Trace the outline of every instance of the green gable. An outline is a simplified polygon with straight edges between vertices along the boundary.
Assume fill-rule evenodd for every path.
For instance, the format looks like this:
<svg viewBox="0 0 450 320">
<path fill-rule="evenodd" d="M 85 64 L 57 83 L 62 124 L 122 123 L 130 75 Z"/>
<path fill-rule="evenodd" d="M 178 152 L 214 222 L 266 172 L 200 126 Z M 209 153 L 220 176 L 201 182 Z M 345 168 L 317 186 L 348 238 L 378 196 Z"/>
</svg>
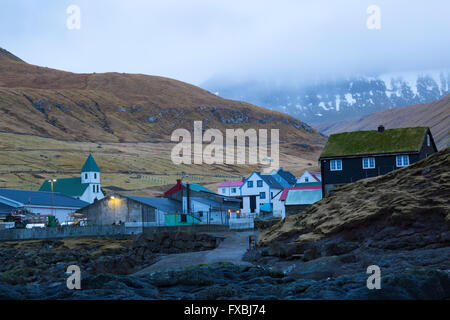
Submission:
<svg viewBox="0 0 450 320">
<path fill-rule="evenodd" d="M 404 152 L 418 152 L 421 147 L 428 129 L 427 127 L 412 127 L 410 128 L 405 128 L 389 129 L 379 132 L 375 130 L 369 131 L 363 131 L 347 132 L 331 135 L 320 157 L 329 157 L 359 155 Z"/>
<path fill-rule="evenodd" d="M 92 155 L 93 154 L 89 154 L 89 155 L 82 168 L 81 172 L 100 172 L 100 169 L 97 164 L 95 160 Z"/>
<path fill-rule="evenodd" d="M 53 183 L 53 192 L 59 192 L 70 196 L 77 197 L 82 196 L 86 189 L 88 188 L 89 184 L 81 184 L 81 177 L 75 177 L 73 178 L 67 178 L 57 179 L 57 181 Z M 40 187 L 39 191 L 51 192 L 51 183 L 46 180 Z"/>
</svg>

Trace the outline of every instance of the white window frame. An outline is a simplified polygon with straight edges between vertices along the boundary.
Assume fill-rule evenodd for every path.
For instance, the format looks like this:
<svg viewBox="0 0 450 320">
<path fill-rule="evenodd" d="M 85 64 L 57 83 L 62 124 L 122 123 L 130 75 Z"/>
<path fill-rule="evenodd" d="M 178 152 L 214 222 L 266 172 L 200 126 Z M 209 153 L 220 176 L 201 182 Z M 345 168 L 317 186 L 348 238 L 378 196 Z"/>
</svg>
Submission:
<svg viewBox="0 0 450 320">
<path fill-rule="evenodd" d="M 409 155 L 399 155 L 401 156 L 396 156 L 396 166 L 399 167 L 404 167 L 409 166 L 410 162 L 409 159 Z M 406 162 L 405 160 L 406 158 Z M 399 161 L 400 160 L 402 161 Z"/>
<path fill-rule="evenodd" d="M 362 163 L 363 169 L 375 169 L 376 165 L 375 159 L 374 157 L 370 157 L 368 158 L 364 158 L 362 159 Z M 373 166 L 371 165 L 371 161 L 373 158 Z M 367 167 L 365 164 L 365 160 L 367 160 L 367 165 L 368 163 Z"/>
<path fill-rule="evenodd" d="M 343 166 L 342 164 L 342 160 L 330 160 L 330 171 L 342 171 Z M 338 168 L 338 163 L 340 163 L 340 168 Z M 333 164 L 335 164 L 334 166 L 334 170 L 333 168 Z"/>
</svg>

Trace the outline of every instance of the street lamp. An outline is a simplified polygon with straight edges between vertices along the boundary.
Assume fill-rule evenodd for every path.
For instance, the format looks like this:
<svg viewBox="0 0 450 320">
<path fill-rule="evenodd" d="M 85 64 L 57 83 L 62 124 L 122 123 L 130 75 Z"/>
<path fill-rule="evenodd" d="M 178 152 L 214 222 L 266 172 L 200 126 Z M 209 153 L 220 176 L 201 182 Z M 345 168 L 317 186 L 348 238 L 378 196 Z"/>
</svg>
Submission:
<svg viewBox="0 0 450 320">
<path fill-rule="evenodd" d="M 52 209 L 51 211 L 54 218 L 57 219 L 55 218 L 54 209 L 54 205 L 53 188 L 53 184 L 58 180 L 54 179 L 51 179 L 47 181 L 50 183 L 51 187 L 51 197 Z"/>
<path fill-rule="evenodd" d="M 114 216 L 113 220 L 113 224 L 115 224 L 116 220 L 116 205 L 118 200 L 119 199 L 115 197 L 117 196 L 110 196 L 111 202 L 112 200 L 113 210 Z"/>
</svg>

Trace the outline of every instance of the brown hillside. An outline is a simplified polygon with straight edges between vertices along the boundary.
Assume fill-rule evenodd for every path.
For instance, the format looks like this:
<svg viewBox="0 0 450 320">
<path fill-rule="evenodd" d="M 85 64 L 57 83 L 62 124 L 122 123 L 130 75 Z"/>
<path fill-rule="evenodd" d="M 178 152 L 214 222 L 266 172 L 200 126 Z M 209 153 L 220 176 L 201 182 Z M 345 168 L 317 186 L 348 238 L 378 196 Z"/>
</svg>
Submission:
<svg viewBox="0 0 450 320">
<path fill-rule="evenodd" d="M 27 64 L 2 48 L 0 52 L 0 131 L 26 133 L 62 139 L 67 139 L 116 142 L 121 141 L 146 141 L 169 140 L 173 130 L 177 128 L 193 129 L 193 120 L 204 120 L 204 128 L 279 128 L 281 141 L 299 143 L 310 146 L 315 144 L 319 148 L 325 141 L 324 137 L 302 122 L 286 115 L 241 102 L 223 99 L 209 92 L 189 84 L 166 78 L 136 74 L 107 73 L 103 74 L 76 74 Z"/>
<path fill-rule="evenodd" d="M 432 133 L 438 148 L 441 150 L 449 145 L 450 127 L 450 94 L 441 99 L 430 103 L 385 110 L 361 117 L 349 120 L 332 123 L 325 123 L 315 124 L 312 126 L 324 134 L 328 135 L 342 132 L 364 130 L 374 130 L 381 124 L 388 128 L 424 126 L 430 127 Z"/>
<path fill-rule="evenodd" d="M 358 236 L 367 238 L 370 229 L 374 237 L 382 230 L 389 230 L 400 224 L 404 233 L 411 228 L 421 229 L 430 228 L 436 231 L 440 228 L 449 231 L 450 224 L 450 147 L 409 167 L 394 171 L 384 176 L 362 180 L 339 188 L 304 212 L 298 215 L 291 216 L 261 234 L 259 240 L 259 245 L 267 245 L 274 241 L 291 241 L 297 243 L 314 242 L 332 237 L 339 234 L 346 238 Z M 426 239 L 419 239 L 417 243 L 424 243 Z M 437 232 L 436 237 L 441 237 Z"/>
</svg>

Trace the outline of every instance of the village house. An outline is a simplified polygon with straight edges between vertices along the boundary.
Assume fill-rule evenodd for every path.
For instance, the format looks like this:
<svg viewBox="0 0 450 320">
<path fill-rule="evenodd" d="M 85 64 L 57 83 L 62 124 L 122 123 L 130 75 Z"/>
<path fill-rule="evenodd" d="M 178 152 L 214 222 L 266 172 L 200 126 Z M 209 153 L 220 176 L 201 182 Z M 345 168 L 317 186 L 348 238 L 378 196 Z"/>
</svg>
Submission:
<svg viewBox="0 0 450 320">
<path fill-rule="evenodd" d="M 306 170 L 301 176 L 296 179 L 296 184 L 308 183 L 312 183 L 316 182 L 320 183 L 322 178 L 320 172 L 310 171 Z"/>
<path fill-rule="evenodd" d="M 285 188 L 280 192 L 274 196 L 272 200 L 273 204 L 273 216 L 277 217 L 281 217 L 283 219 L 288 215 L 298 213 L 304 210 L 306 206 L 314 203 L 322 199 L 322 188 L 320 184 L 306 183 L 301 186 L 298 186 Z M 290 192 L 297 191 L 306 190 L 313 190 L 313 193 L 293 193 L 297 196 L 291 196 L 289 202 L 290 209 L 289 214 L 286 213 L 286 201 Z M 294 213 L 292 211 L 299 208 L 299 211 Z M 320 197 L 316 196 L 319 192 Z M 301 198 L 302 195 L 305 198 Z"/>
<path fill-rule="evenodd" d="M 379 126 L 378 130 L 366 131 L 347 132 L 331 135 L 319 159 L 321 168 L 323 191 L 323 197 L 331 190 L 341 185 L 354 182 L 361 179 L 383 175 L 394 170 L 405 167 L 429 156 L 438 151 L 429 128 L 425 127 L 417 127 L 390 129 L 385 130 L 384 126 Z"/>
<path fill-rule="evenodd" d="M 285 188 L 288 187 L 294 186 L 296 182 L 296 177 L 289 171 L 282 168 L 279 168 L 281 169 L 271 171 L 271 174 L 278 183 Z"/>
<path fill-rule="evenodd" d="M 52 192 L 58 192 L 77 199 L 90 203 L 92 203 L 96 200 L 102 200 L 105 196 L 101 187 L 100 174 L 100 169 L 91 153 L 86 160 L 81 170 L 81 174 L 79 177 L 67 178 L 57 178 L 44 181 L 39 190 L 39 191 Z"/>
<path fill-rule="evenodd" d="M 237 180 L 233 181 L 225 181 L 221 183 L 218 187 L 218 194 L 225 196 L 240 196 L 240 188 L 243 183 L 243 180 Z"/>
<path fill-rule="evenodd" d="M 274 175 L 268 174 L 262 174 L 259 172 L 255 171 L 247 178 L 241 186 L 242 206 L 242 212 L 246 214 L 259 214 L 262 212 L 272 212 L 272 198 L 279 192 L 283 190 L 283 186 L 274 178 Z"/>
<path fill-rule="evenodd" d="M 61 225 L 71 220 L 72 220 L 70 215 L 83 207 L 84 207 L 90 204 L 86 202 L 57 192 L 49 192 L 8 189 L 0 189 L 0 208 L 4 216 L 7 211 L 11 210 L 8 214 L 16 211 L 20 209 L 35 214 L 50 216 L 55 216 Z"/>
<path fill-rule="evenodd" d="M 241 213 L 242 199 L 230 196 L 230 197 L 215 193 L 208 189 L 198 184 L 184 183 L 180 179 L 177 180 L 177 184 L 167 191 L 165 192 L 164 197 L 178 201 L 182 204 L 182 212 L 190 214 L 200 219 L 203 224 L 227 224 L 229 218 L 232 213 Z"/>
</svg>

